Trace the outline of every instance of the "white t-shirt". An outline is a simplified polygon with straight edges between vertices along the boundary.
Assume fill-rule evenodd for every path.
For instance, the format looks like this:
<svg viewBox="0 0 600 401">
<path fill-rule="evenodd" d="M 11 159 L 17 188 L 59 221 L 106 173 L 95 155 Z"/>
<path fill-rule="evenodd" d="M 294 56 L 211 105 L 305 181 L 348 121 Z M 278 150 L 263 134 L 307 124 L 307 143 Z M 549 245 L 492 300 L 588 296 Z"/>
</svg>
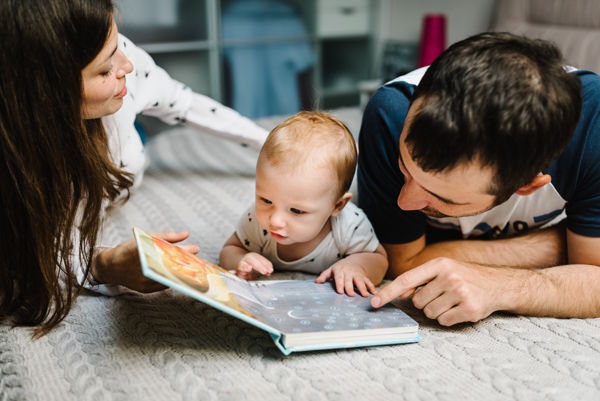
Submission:
<svg viewBox="0 0 600 401">
<path fill-rule="evenodd" d="M 150 56 L 143 50 L 137 47 L 126 37 L 119 35 L 118 46 L 133 64 L 133 71 L 126 75 L 127 94 L 123 99 L 123 105 L 116 113 L 103 117 L 102 121 L 107 135 L 110 154 L 114 164 L 135 175 L 133 189 L 141 184 L 146 163 L 142 141 L 133 123 L 138 113 L 157 117 L 170 125 L 182 123 L 192 128 L 197 128 L 200 134 L 213 134 L 258 149 L 262 146 L 268 132 L 253 122 L 231 109 L 208 97 L 195 93 L 183 84 L 171 78 L 163 69 L 156 65 Z M 88 282 L 83 284 L 89 289 L 107 294 L 120 293 L 119 286 L 96 285 L 89 274 Z M 83 279 L 83 266 L 77 259 L 74 264 L 78 274 L 80 283 Z M 110 205 L 107 199 L 104 204 L 104 210 Z M 79 243 L 79 238 L 75 237 L 74 242 L 76 247 Z"/>
<path fill-rule="evenodd" d="M 271 237 L 270 233 L 261 227 L 256 217 L 254 203 L 240 219 L 236 231 L 237 236 L 248 251 L 259 253 L 271 261 L 275 270 L 299 271 L 316 274 L 320 273 L 339 260 L 353 253 L 366 252 L 373 252 L 377 249 L 379 242 L 369 221 L 363 211 L 352 203 L 348 203 L 339 215 L 331 218 L 332 229 L 316 248 L 304 257 L 294 261 L 285 261 L 279 258 L 277 251 L 277 241 Z"/>
</svg>

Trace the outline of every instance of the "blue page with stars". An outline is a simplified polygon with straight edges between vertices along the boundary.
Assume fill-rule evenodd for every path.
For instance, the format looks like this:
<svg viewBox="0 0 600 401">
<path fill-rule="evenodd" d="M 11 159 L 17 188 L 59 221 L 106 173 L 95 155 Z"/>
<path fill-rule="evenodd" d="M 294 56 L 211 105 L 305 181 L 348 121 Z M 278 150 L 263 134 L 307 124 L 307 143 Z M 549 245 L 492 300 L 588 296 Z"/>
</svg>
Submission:
<svg viewBox="0 0 600 401">
<path fill-rule="evenodd" d="M 330 283 L 318 284 L 311 280 L 245 281 L 218 266 L 187 252 L 175 245 L 149 235 L 136 227 L 134 231 L 144 275 L 152 279 L 268 332 L 279 349 L 288 356 L 291 352 L 419 342 L 418 323 L 395 305 L 387 305 L 379 309 L 370 308 L 370 297 L 357 296 L 353 297 L 337 293 Z"/>
</svg>

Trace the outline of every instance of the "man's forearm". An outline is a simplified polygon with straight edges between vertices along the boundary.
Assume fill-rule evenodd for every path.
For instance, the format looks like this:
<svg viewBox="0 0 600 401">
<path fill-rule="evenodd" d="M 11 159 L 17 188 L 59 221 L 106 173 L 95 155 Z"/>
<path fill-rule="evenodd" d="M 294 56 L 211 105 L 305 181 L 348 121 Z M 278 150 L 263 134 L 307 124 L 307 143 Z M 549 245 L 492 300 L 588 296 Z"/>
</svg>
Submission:
<svg viewBox="0 0 600 401">
<path fill-rule="evenodd" d="M 507 239 L 491 240 L 462 240 L 442 242 L 429 245 L 411 259 L 408 267 L 413 268 L 438 257 L 447 257 L 464 262 L 487 266 L 510 267 L 531 269 L 555 266 L 565 263 L 566 257 L 565 229 L 559 226 Z"/>
<path fill-rule="evenodd" d="M 563 265 L 549 268 L 534 270 L 512 269 L 497 269 L 497 274 L 505 277 L 497 282 L 504 295 L 498 299 L 497 310 L 504 310 L 523 315 L 585 318 L 594 317 L 600 317 L 600 267 L 589 265 Z"/>
</svg>

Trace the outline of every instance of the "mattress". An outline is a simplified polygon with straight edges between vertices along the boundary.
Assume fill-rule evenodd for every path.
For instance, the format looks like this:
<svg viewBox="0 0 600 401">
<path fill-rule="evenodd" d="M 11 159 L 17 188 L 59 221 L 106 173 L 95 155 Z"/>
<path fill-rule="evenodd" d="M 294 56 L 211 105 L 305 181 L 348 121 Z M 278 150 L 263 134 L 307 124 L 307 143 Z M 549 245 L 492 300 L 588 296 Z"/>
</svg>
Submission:
<svg viewBox="0 0 600 401">
<path fill-rule="evenodd" d="M 415 344 L 292 354 L 286 358 L 277 350 L 267 333 L 171 290 L 145 295 L 132 293 L 114 297 L 86 293 L 79 297 L 71 313 L 54 331 L 38 340 L 32 340 L 30 329 L 0 325 L 0 400 L 299 400 L 511 400 L 600 400 L 600 319 L 564 319 L 523 317 L 497 313 L 481 322 L 446 328 L 428 319 L 408 302 L 400 303 L 405 311 L 420 323 L 422 340 Z M 146 149 L 150 162 L 143 182 L 126 204 L 110 209 L 102 236 L 105 243 L 115 243 L 131 237 L 133 225 L 152 231 L 188 229 L 191 233 L 189 242 L 201 246 L 200 256 L 216 262 L 221 245 L 231 234 L 240 215 L 253 199 L 255 151 L 183 128 L 175 128 L 150 140 Z M 357 135 L 360 123 L 360 110 L 343 109 L 335 112 Z M 280 273 L 278 278 L 312 278 L 308 275 Z M 259 121 L 266 128 L 272 128 L 281 118 Z"/>
</svg>

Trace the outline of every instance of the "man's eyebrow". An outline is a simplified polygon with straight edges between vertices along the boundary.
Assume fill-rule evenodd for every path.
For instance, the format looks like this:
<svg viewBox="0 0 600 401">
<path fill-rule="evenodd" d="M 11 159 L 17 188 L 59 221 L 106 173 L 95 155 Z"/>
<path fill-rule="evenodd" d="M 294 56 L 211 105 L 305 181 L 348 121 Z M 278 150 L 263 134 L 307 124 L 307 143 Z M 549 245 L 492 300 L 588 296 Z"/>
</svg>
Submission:
<svg viewBox="0 0 600 401">
<path fill-rule="evenodd" d="M 448 204 L 460 206 L 464 205 L 468 205 L 470 203 L 462 203 L 456 202 L 438 195 L 431 191 L 426 188 L 422 187 L 420 184 L 416 184 L 418 185 L 424 190 L 441 201 Z M 401 152 L 399 149 L 399 161 L 404 169 L 408 172 L 408 171 L 402 157 Z"/>
</svg>

